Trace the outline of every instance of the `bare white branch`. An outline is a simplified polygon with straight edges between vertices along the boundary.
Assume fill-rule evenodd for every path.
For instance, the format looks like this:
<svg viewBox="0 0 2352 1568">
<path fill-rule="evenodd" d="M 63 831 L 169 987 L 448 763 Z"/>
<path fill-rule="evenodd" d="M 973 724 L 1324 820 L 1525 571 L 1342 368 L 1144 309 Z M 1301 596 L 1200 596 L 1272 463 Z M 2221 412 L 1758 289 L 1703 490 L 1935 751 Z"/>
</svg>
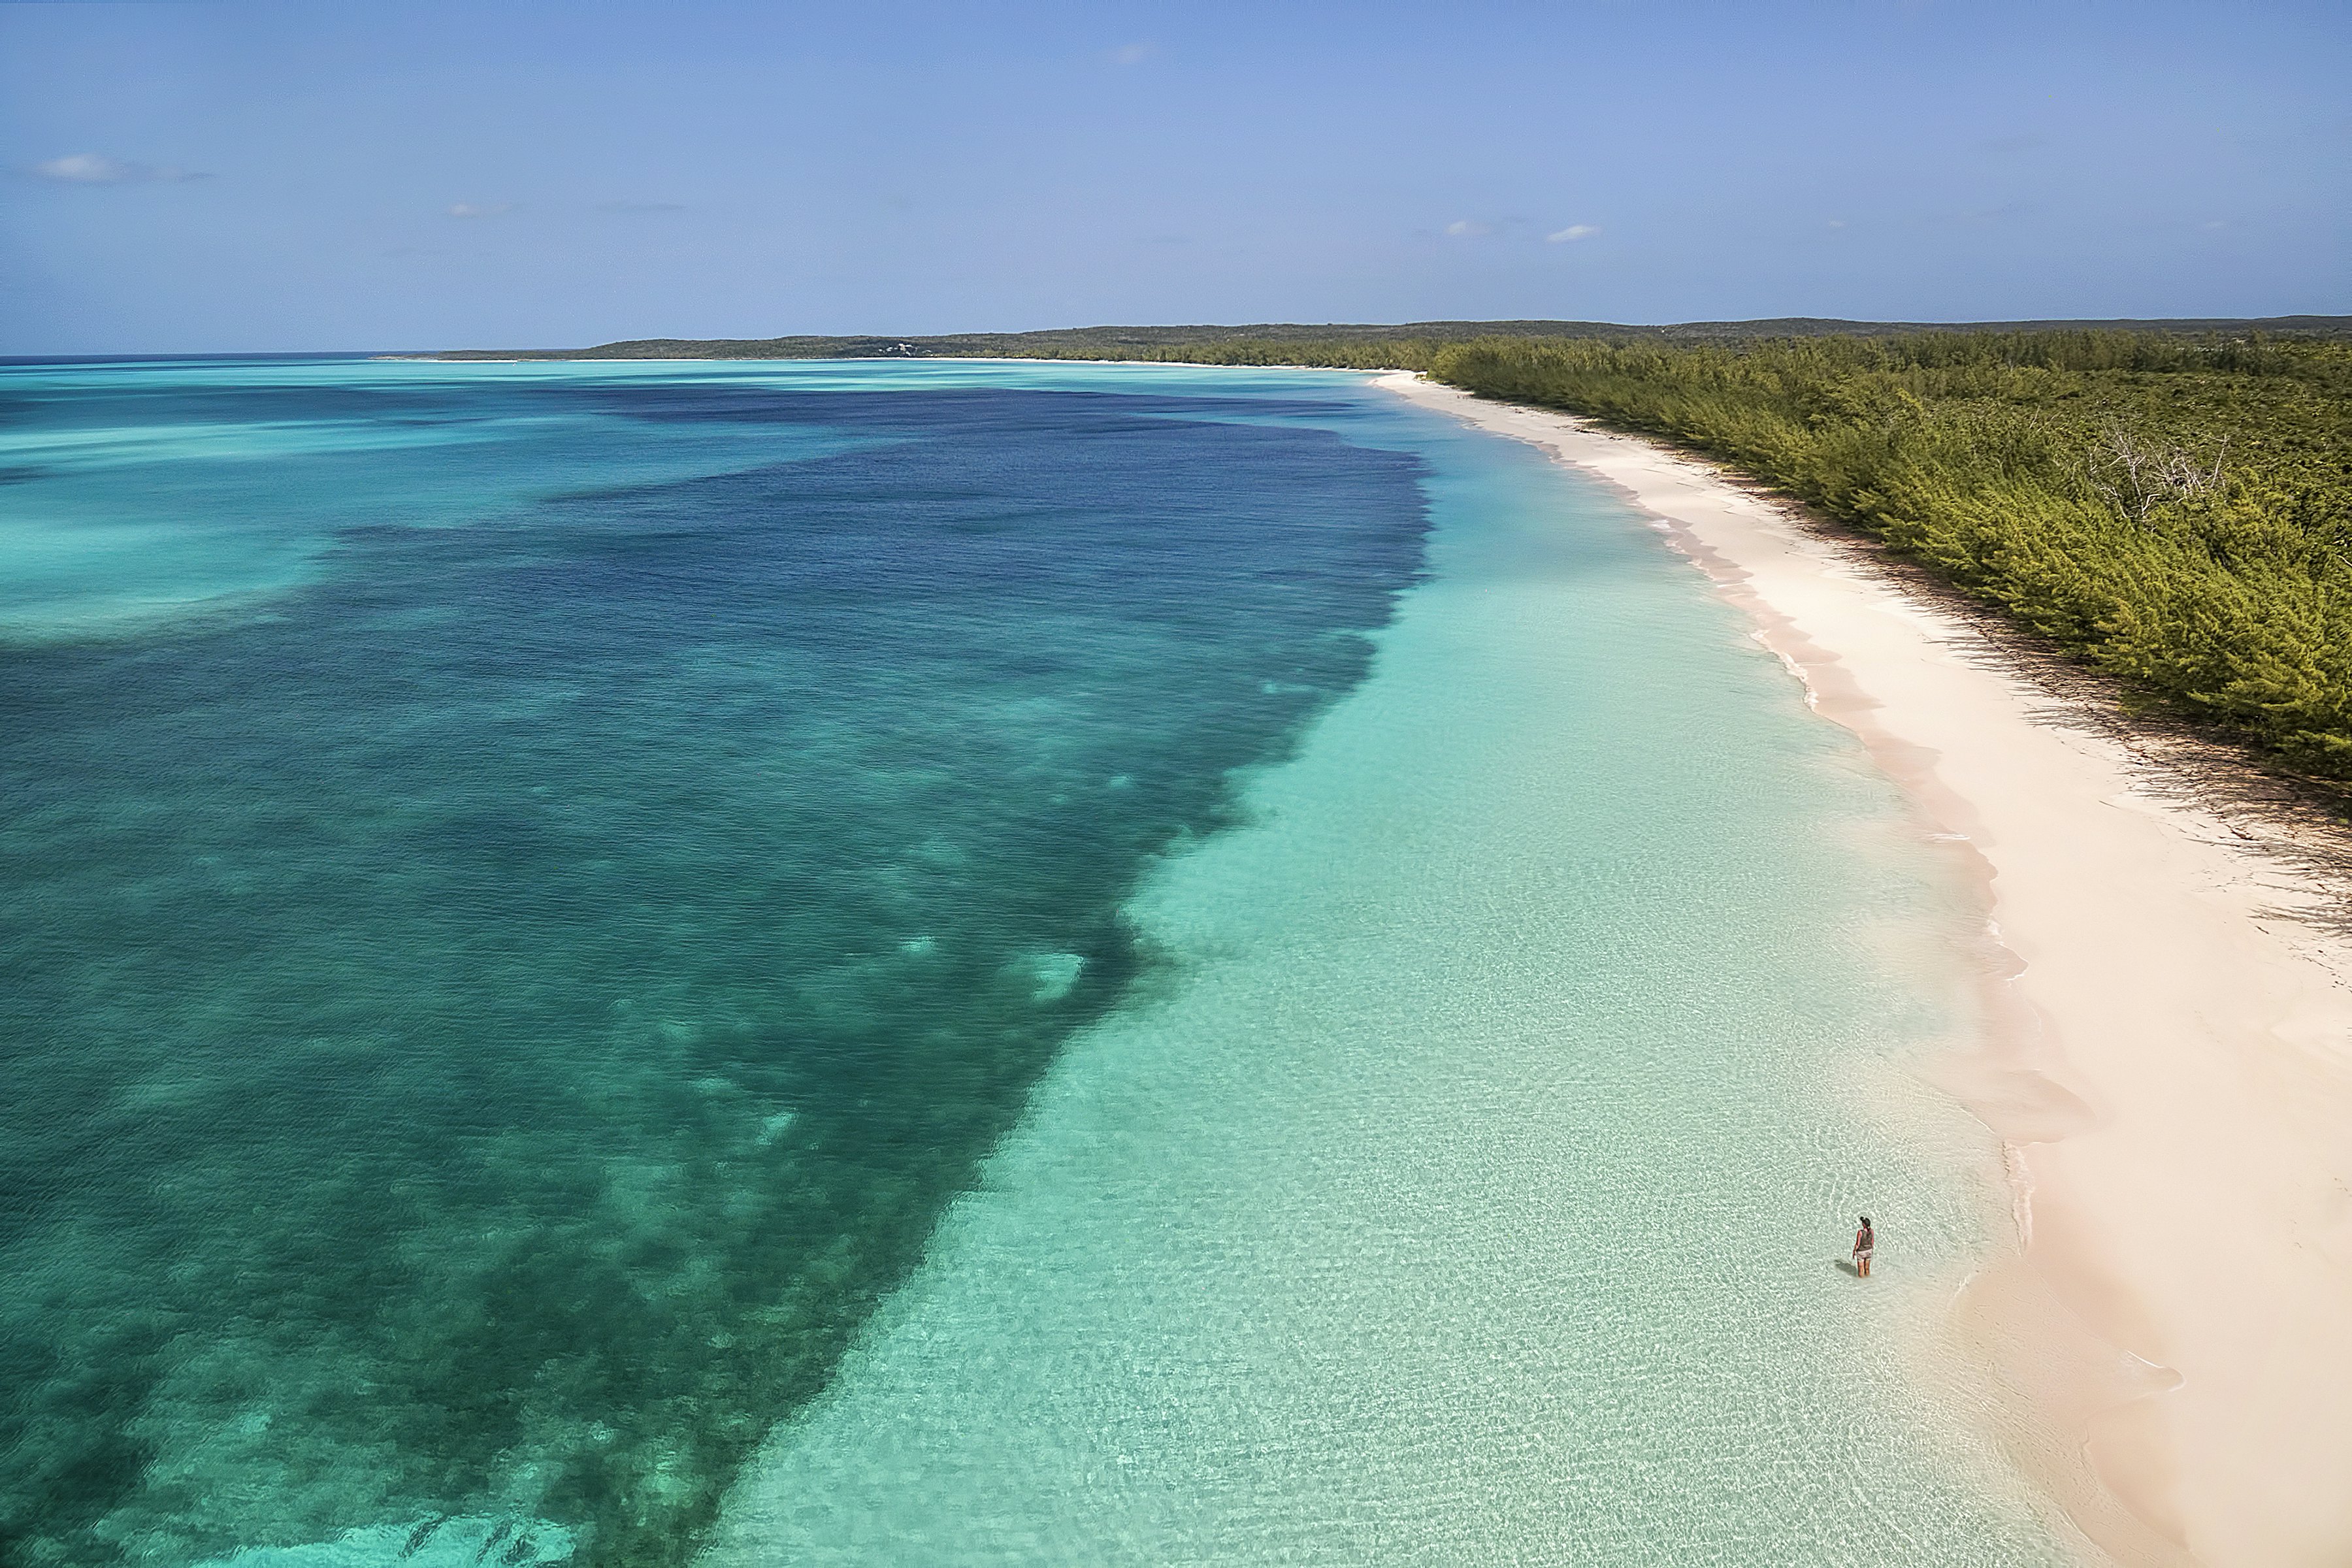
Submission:
<svg viewBox="0 0 2352 1568">
<path fill-rule="evenodd" d="M 2086 457 L 2086 472 L 2091 485 L 2126 521 L 2146 528 L 2158 509 L 2218 496 L 2225 487 L 2226 437 L 2208 465 L 2184 447 L 2160 449 L 2135 436 L 2118 420 L 2111 420 Z"/>
</svg>

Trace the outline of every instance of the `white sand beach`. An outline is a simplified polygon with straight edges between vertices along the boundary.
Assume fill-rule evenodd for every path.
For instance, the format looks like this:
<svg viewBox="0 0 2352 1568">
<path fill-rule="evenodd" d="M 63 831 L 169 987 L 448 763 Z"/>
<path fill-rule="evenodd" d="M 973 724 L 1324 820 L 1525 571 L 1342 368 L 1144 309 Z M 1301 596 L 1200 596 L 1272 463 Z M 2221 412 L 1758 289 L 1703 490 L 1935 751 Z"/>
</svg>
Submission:
<svg viewBox="0 0 2352 1568">
<path fill-rule="evenodd" d="M 2017 1193 L 2018 1255 L 1991 1264 L 1954 1301 L 1950 1332 L 2017 1415 L 2003 1437 L 2116 1561 L 2244 1568 L 2313 1568 L 2352 1562 L 2352 950 L 2345 889 L 2305 856 L 2293 813 L 2241 811 L 2186 787 L 2178 764 L 2116 726 L 2103 701 L 2048 688 L 1974 617 L 1908 584 L 1862 542 L 1843 539 L 1694 459 L 1557 413 L 1498 405 L 1402 374 L 1381 378 L 1401 395 L 1538 446 L 1624 489 L 1759 625 L 1759 635 L 1804 681 L 1819 711 L 1854 731 L 1916 802 L 1925 827 L 1971 857 L 1986 888 L 1990 1037 L 1976 1058 L 1931 1069 L 2002 1139 Z"/>
</svg>

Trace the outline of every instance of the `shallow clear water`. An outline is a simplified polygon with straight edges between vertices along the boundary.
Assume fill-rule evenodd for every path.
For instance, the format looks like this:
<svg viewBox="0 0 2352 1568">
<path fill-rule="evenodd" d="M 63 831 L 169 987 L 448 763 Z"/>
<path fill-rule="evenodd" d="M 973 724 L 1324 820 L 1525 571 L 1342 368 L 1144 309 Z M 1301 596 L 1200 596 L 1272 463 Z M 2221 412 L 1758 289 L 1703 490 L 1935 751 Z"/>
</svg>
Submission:
<svg viewBox="0 0 2352 1568">
<path fill-rule="evenodd" d="M 1969 1368 L 1937 1354 L 1934 1323 L 1993 1221 L 1982 1131 L 1902 1070 L 1904 1059 L 1967 1023 L 1967 979 L 1953 964 L 1971 916 L 1846 733 L 1807 713 L 1795 681 L 1610 494 L 1507 442 L 1401 417 L 1384 432 L 1422 455 L 1433 509 L 1431 581 L 1407 595 L 1370 679 L 1318 722 L 1296 760 L 1251 782 L 1244 825 L 1164 867 L 1133 908 L 1160 966 L 1139 995 L 1076 1041 L 817 1406 L 780 1431 L 730 1497 L 711 1563 L 2030 1563 L 2067 1560 L 2061 1536 L 1972 1421 Z M 1841 1266 L 1853 1215 L 1879 1220 L 1881 1271 L 1866 1289 Z"/>
<path fill-rule="evenodd" d="M 9 1066 L 0 1228 L 0 1563 L 300 1563 L 757 1562 L 2050 1561 L 2054 1542 L 1911 1342 L 1980 1246 L 1990 1196 L 1981 1136 L 1898 1066 L 1961 1019 L 1944 941 L 1965 918 L 1851 746 L 1619 503 L 1508 444 L 1458 429 L 1345 375 L 980 364 L 469 367 L 337 363 L 0 370 L 0 1042 Z M 1889 1274 L 1866 1292 L 1833 1266 L 1858 1206 L 1881 1219 Z"/>
</svg>

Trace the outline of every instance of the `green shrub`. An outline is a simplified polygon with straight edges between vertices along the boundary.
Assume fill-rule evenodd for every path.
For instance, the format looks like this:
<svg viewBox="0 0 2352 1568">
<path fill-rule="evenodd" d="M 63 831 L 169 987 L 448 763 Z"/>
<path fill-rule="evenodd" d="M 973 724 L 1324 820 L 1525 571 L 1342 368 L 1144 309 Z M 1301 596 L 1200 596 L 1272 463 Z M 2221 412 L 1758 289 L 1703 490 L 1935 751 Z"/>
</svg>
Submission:
<svg viewBox="0 0 2352 1568">
<path fill-rule="evenodd" d="M 2146 693 L 2242 734 L 2309 774 L 2352 780 L 2352 346 L 2328 342 L 2201 342 L 2148 334 L 2070 331 L 1764 341 L 1733 346 L 1486 339 L 1441 348 L 1428 364 L 1434 378 L 1485 396 L 1558 407 L 1706 452 L 1864 531 Z"/>
</svg>

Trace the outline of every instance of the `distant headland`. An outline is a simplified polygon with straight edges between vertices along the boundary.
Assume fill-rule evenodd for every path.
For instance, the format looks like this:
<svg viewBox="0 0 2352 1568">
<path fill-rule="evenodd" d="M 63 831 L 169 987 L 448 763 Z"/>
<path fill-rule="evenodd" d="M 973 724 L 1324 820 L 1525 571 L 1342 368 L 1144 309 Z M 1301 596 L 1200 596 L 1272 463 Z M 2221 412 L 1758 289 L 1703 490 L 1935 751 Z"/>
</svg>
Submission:
<svg viewBox="0 0 2352 1568">
<path fill-rule="evenodd" d="M 1306 347 L 1334 342 L 1425 344 L 1484 338 L 1574 339 L 1689 343 L 1811 337 L 1867 337 L 1922 333 L 2121 332 L 2230 337 L 2352 338 L 2352 316 L 2294 315 L 2267 318 L 2063 320 L 1952 323 L 1873 321 L 1803 317 L 1645 325 L 1573 321 L 1429 321 L 1397 324 L 1275 323 L 1239 325 L 1099 326 L 1011 332 L 974 332 L 935 335 L 793 335 L 751 339 L 656 338 L 627 340 L 573 349 L 476 349 L 398 356 L 458 360 L 537 360 L 803 359 L 994 357 L 1075 359 L 1195 359 L 1203 351 Z M 1263 363 L 1282 363 L 1284 355 L 1270 353 Z"/>
</svg>

